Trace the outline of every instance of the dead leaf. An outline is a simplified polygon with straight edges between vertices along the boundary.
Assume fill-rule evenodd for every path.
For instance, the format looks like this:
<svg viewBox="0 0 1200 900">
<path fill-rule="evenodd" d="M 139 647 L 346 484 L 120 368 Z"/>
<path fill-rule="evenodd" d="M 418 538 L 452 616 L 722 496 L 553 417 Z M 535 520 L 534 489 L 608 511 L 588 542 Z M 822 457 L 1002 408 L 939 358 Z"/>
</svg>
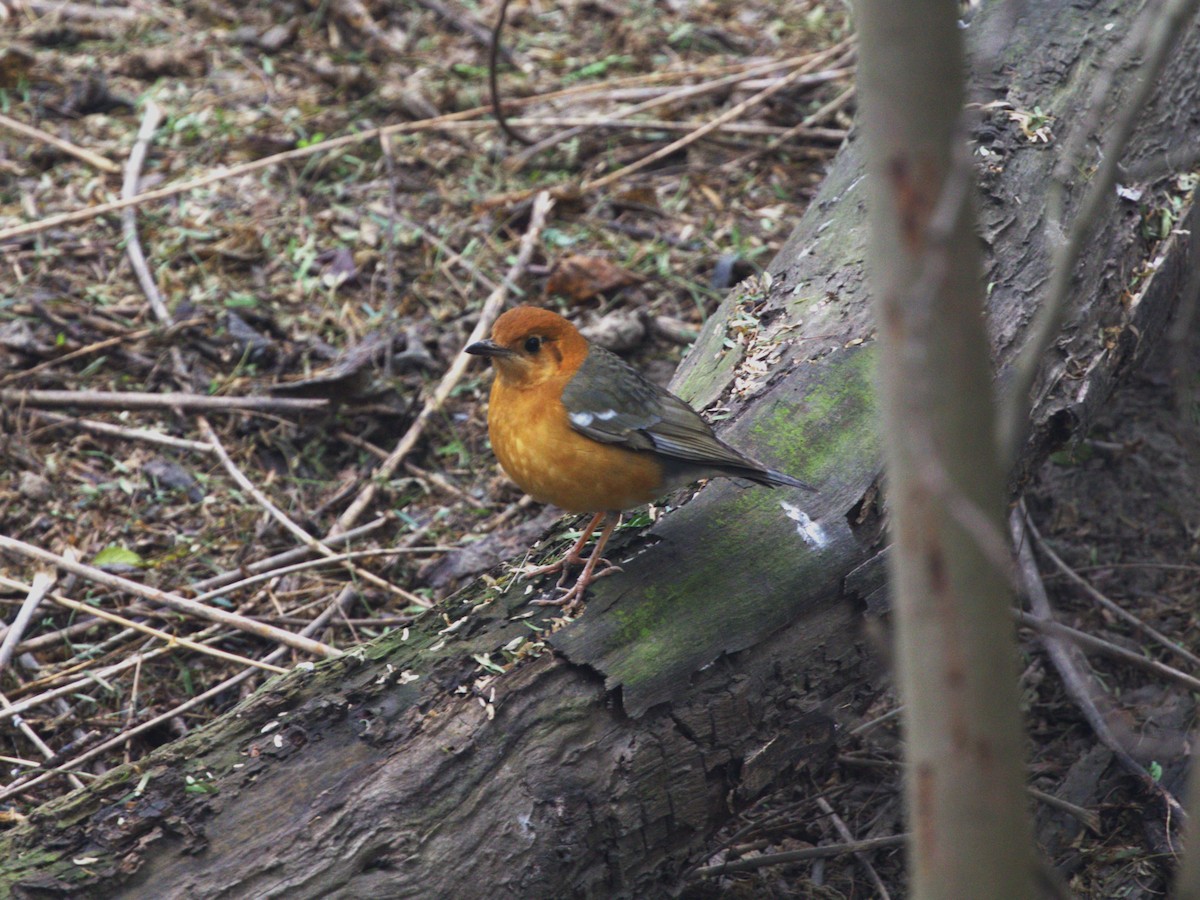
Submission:
<svg viewBox="0 0 1200 900">
<path fill-rule="evenodd" d="M 613 263 L 605 258 L 580 255 L 573 255 L 559 260 L 551 272 L 545 287 L 545 294 L 562 296 L 575 302 L 582 302 L 598 295 L 608 294 L 624 287 L 640 283 L 645 280 L 640 276 Z"/>
</svg>

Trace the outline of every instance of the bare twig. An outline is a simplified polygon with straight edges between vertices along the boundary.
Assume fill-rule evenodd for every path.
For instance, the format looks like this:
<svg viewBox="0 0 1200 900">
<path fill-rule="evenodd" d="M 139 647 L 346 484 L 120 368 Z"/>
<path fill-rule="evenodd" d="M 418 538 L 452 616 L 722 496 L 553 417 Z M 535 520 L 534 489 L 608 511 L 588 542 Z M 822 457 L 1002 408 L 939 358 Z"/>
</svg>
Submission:
<svg viewBox="0 0 1200 900">
<path fill-rule="evenodd" d="M 141 245 L 137 227 L 135 207 L 127 207 L 121 211 L 122 232 L 125 242 L 126 255 L 152 311 L 154 317 L 162 326 L 171 326 L 173 317 L 165 304 L 150 271 Z M 122 198 L 136 197 L 141 170 L 151 141 L 162 117 L 162 110 L 152 101 L 146 105 L 133 148 L 127 161 L 122 190 Z M 179 387 L 186 391 L 190 388 L 188 368 L 179 345 L 173 341 L 169 347 L 169 355 L 172 365 L 172 369 Z M 173 412 L 180 416 L 181 411 L 174 407 Z"/>
<path fill-rule="evenodd" d="M 1071 627 L 1057 621 L 1047 621 L 1028 613 L 1016 611 L 1015 617 L 1020 624 L 1033 628 L 1041 634 L 1065 639 L 1085 650 L 1092 651 L 1121 661 L 1133 667 L 1148 671 L 1167 680 L 1178 684 L 1193 692 L 1200 692 L 1200 679 L 1192 676 L 1157 660 L 1152 659 L 1086 632 Z"/>
<path fill-rule="evenodd" d="M 125 722 L 125 731 L 133 727 L 133 721 L 136 715 L 139 696 L 140 681 L 143 657 L 140 652 L 135 656 L 136 662 L 132 679 L 127 716 Z M 132 760 L 132 739 L 126 741 L 124 753 L 124 762 L 127 766 Z"/>
<path fill-rule="evenodd" d="M 453 484 L 439 473 L 423 469 L 406 460 L 405 465 L 405 470 L 415 477 L 428 482 L 440 490 L 453 496 L 465 503 L 477 509 L 487 509 L 489 505 Z"/>
<path fill-rule="evenodd" d="M 488 44 L 488 79 L 489 95 L 493 115 L 502 132 L 517 143 L 528 145 L 533 143 L 530 139 L 513 129 L 505 117 L 499 94 L 497 70 L 501 36 L 505 22 L 509 0 L 499 0 L 496 22 L 493 26 Z"/>
<path fill-rule="evenodd" d="M 834 99 L 825 104 L 795 125 L 788 128 L 761 148 L 731 161 L 724 163 L 722 167 L 728 170 L 736 170 L 744 167 L 751 160 L 771 154 L 790 141 L 808 136 L 819 137 L 825 132 L 846 134 L 839 129 L 816 128 L 820 123 L 850 103 L 856 96 L 856 87 L 851 85 Z"/>
<path fill-rule="evenodd" d="M 344 616 L 356 597 L 356 593 L 349 586 L 345 586 L 331 602 L 302 630 L 301 634 L 317 634 L 326 629 L 334 618 Z"/>
<path fill-rule="evenodd" d="M 138 239 L 135 210 L 132 206 L 122 210 L 122 231 L 126 244 L 126 253 L 142 290 L 149 302 L 157 320 L 164 324 L 170 324 L 171 316 L 151 275 Z M 143 116 L 135 141 L 126 164 L 121 197 L 127 199 L 136 195 L 141 170 L 145 160 L 150 142 L 163 116 L 161 108 L 151 100 L 144 105 Z"/>
<path fill-rule="evenodd" d="M 41 765 L 38 761 L 15 757 L 4 755 L 0 755 L 0 763 L 37 768 Z"/>
<path fill-rule="evenodd" d="M 12 623 L 3 632 L 3 642 L 0 646 L 0 674 L 4 671 L 14 654 L 15 650 L 35 612 L 42 600 L 53 585 L 55 580 L 53 573 L 48 571 L 38 571 L 34 576 L 32 584 L 25 586 L 26 597 Z"/>
<path fill-rule="evenodd" d="M 399 208 L 397 189 L 396 169 L 391 138 L 385 135 L 380 136 L 380 146 L 387 179 L 387 223 L 385 235 L 384 282 L 384 297 L 381 305 L 386 312 L 384 317 L 388 344 L 385 354 L 385 376 L 392 377 L 397 324 L 396 255 L 396 219 Z"/>
<path fill-rule="evenodd" d="M 382 556 L 411 555 L 446 552 L 456 548 L 446 546 L 434 546 L 430 547 L 402 547 L 378 548 L 342 553 L 267 570 L 197 596 L 195 602 L 205 602 L 274 579 L 298 572 L 338 564 L 357 559 L 376 558 Z"/>
<path fill-rule="evenodd" d="M 1086 827 L 1096 833 L 1100 831 L 1100 816 L 1094 811 L 1074 804 L 1027 784 L 1026 791 L 1036 800 L 1070 815 Z M 870 759 L 848 754 L 840 754 L 838 758 L 839 763 L 857 767 L 898 771 L 902 769 L 900 761 L 884 759 Z"/>
<path fill-rule="evenodd" d="M 34 653 L 59 644 L 69 644 L 77 637 L 103 624 L 102 620 L 90 615 L 86 617 L 75 621 L 63 628 L 41 634 L 21 642 L 16 648 L 17 654 Z M 0 583 L 4 583 L 3 576 L 0 576 Z"/>
<path fill-rule="evenodd" d="M 1077 567 L 1075 571 L 1082 572 L 1115 570 L 1128 569 L 1137 569 L 1200 573 L 1200 565 L 1175 563 L 1165 563 L 1149 561 L 1142 562 L 1104 563 Z"/>
<path fill-rule="evenodd" d="M 204 442 L 181 438 L 142 428 L 132 428 L 99 421 L 78 418 L 62 414 L 39 410 L 29 410 L 30 415 L 52 424 L 46 430 L 59 427 L 69 427 L 125 440 L 142 442 L 208 454 L 212 453 L 212 447 Z"/>
<path fill-rule="evenodd" d="M 694 877 L 701 878 L 716 877 L 727 873 L 751 871 L 770 866 L 815 859 L 834 857 L 850 853 L 857 853 L 905 846 L 909 836 L 905 834 L 868 839 L 839 844 L 832 844 L 752 857 L 700 868 L 693 873 Z"/>
<path fill-rule="evenodd" d="M 17 619 L 5 635 L 4 645 L 0 649 L 0 672 L 4 669 L 12 653 L 32 614 L 54 582 L 54 574 L 46 572 L 37 572 L 33 584 L 21 586 L 27 590 L 27 597 L 20 610 Z M 11 717 L 15 725 L 46 759 L 51 759 L 56 755 L 35 730 L 20 716 L 7 696 L 0 692 L 0 706 L 6 711 L 11 711 Z M 68 776 L 68 780 L 74 788 L 82 787 L 83 783 L 72 772 Z"/>
<path fill-rule="evenodd" d="M 844 822 L 829 803 L 822 795 L 815 799 L 819 807 L 826 815 L 844 842 L 851 845 L 857 840 Z M 859 865 L 865 870 L 881 900 L 890 900 L 890 894 L 871 862 L 867 854 L 860 850 L 851 851 Z"/>
<path fill-rule="evenodd" d="M 1058 628 L 1029 543 L 1024 537 L 1024 522 L 1027 516 L 1022 503 L 1010 516 L 1013 540 L 1017 548 L 1018 565 L 1033 616 L 1041 630 L 1042 642 L 1051 661 L 1063 682 L 1064 687 L 1102 744 L 1111 751 L 1118 762 L 1141 786 L 1148 795 L 1159 797 L 1180 824 L 1186 821 L 1184 810 L 1175 797 L 1160 783 L 1155 781 L 1149 774 L 1129 753 L 1111 729 L 1098 704 L 1103 701 L 1107 706 L 1107 697 L 1094 688 L 1092 680 L 1085 674 L 1088 669 L 1086 660 L 1074 645 L 1051 633 Z"/>
<path fill-rule="evenodd" d="M 234 570 L 218 574 L 194 583 L 191 587 L 194 591 L 201 592 L 228 586 L 250 575 L 270 571 L 302 559 L 314 551 L 307 545 L 291 549 L 253 563 L 249 563 Z M 324 542 L 329 547 L 339 547 L 347 545 L 379 529 L 392 520 L 392 516 L 381 516 L 368 523 L 336 535 L 327 537 Z"/>
<path fill-rule="evenodd" d="M 327 400 L 244 396 L 204 396 L 180 392 L 167 392 L 163 393 L 0 389 L 0 403 L 11 406 L 61 407 L 65 406 L 123 410 L 156 410 L 176 408 L 191 411 L 220 412 L 224 411 L 297 412 L 324 409 L 329 405 Z"/>
<path fill-rule="evenodd" d="M 138 734 L 156 727 L 226 691 L 250 677 L 256 670 L 247 667 L 239 673 L 162 714 L 124 731 L 49 771 L 31 776 L 23 780 L 19 778 L 8 787 L 0 791 L 0 801 L 19 795 L 40 783 L 59 774 L 76 770 L 84 763 L 119 746 Z M 134 665 L 137 660 L 130 660 L 130 665 Z"/>
<path fill-rule="evenodd" d="M 1047 806 L 1071 816 L 1094 834 L 1100 835 L 1101 822 L 1099 812 L 1077 805 L 1031 786 L 1027 786 L 1027 790 L 1032 797 Z"/>
<path fill-rule="evenodd" d="M 824 61 L 833 58 L 835 51 L 831 49 L 818 54 L 778 61 L 743 69 L 697 85 L 687 85 L 658 95 L 612 114 L 605 121 L 611 123 L 630 118 L 648 110 L 723 90 L 744 80 L 817 60 Z M 548 136 L 505 161 L 505 167 L 511 171 L 519 171 L 536 155 L 581 134 L 591 125 L 588 121 L 570 125 L 568 130 Z M 534 124 L 534 119 L 514 119 L 513 123 Z M 730 127 L 723 124 L 722 129 Z"/>
<path fill-rule="evenodd" d="M 185 637 L 178 636 L 93 606 L 86 605 L 53 593 L 50 598 L 56 603 L 75 612 L 88 614 L 159 639 L 166 642 L 170 646 L 178 646 L 243 666 L 257 667 L 276 674 L 285 674 L 290 670 L 208 646 Z"/>
<path fill-rule="evenodd" d="M 417 613 L 412 615 L 357 617 L 349 617 L 342 620 L 346 625 L 377 628 L 407 626 L 413 624 L 418 618 Z M 282 616 L 261 616 L 253 617 L 259 620 L 285 625 L 308 625 L 313 620 L 294 615 L 286 615 Z"/>
<path fill-rule="evenodd" d="M 29 368 L 12 372 L 0 378 L 0 387 L 29 377 L 72 360 L 95 354 L 127 342 L 135 341 L 156 333 L 163 333 L 163 329 L 155 328 L 145 328 L 101 340 L 45 361 Z"/>
<path fill-rule="evenodd" d="M 33 559 L 48 563 L 98 584 L 114 589 L 127 592 L 183 613 L 237 629 L 276 642 L 308 654 L 325 657 L 342 656 L 341 651 L 322 643 L 262 624 L 233 613 L 205 606 L 194 601 L 114 575 L 6 536 L 0 534 L 0 548 Z"/>
<path fill-rule="evenodd" d="M 458 355 L 413 423 L 392 452 L 334 526 L 333 534 L 346 530 L 353 524 L 374 499 L 378 483 L 391 477 L 420 438 L 430 420 L 440 409 L 464 374 L 471 358 L 465 354 Z M 503 281 L 485 300 L 478 320 L 467 341 L 469 344 L 487 337 L 493 322 L 503 307 L 508 294 L 508 286 L 517 280 L 528 264 L 552 204 L 547 193 L 543 191 L 535 200 L 528 229 L 522 238 L 517 256 Z"/>
<path fill-rule="evenodd" d="M 329 558 L 339 556 L 336 552 L 306 532 L 271 501 L 237 466 L 229 456 L 215 431 L 204 417 L 199 417 L 198 424 L 202 434 L 209 443 L 225 469 L 238 485 L 245 491 L 277 522 L 287 531 L 317 554 Z M 356 577 L 402 598 L 407 602 L 426 607 L 429 602 L 406 590 L 390 583 L 386 580 L 347 561 L 343 561 L 343 565 Z"/>
<path fill-rule="evenodd" d="M 1058 569 L 1097 603 L 1114 615 L 1148 636 L 1173 653 L 1195 666 L 1200 667 L 1200 657 L 1167 636 L 1150 626 L 1099 591 L 1061 559 L 1043 538 L 1033 521 L 1026 519 L 1026 528 L 1037 547 Z"/>
<path fill-rule="evenodd" d="M 97 169 L 110 174 L 120 173 L 120 167 L 106 158 L 55 136 L 41 129 L 25 124 L 0 113 L 0 126 L 23 136 L 49 145 L 80 160 Z"/>
<path fill-rule="evenodd" d="M 54 688 L 50 688 L 36 695 L 13 701 L 11 707 L 0 709 L 0 722 L 23 713 L 26 710 L 40 706 L 60 698 L 96 685 L 121 673 L 134 666 L 136 661 L 132 658 L 128 658 L 118 663 L 96 669 L 89 673 L 88 677 L 79 678 Z M 163 645 L 144 654 L 144 659 L 148 660 L 172 652 L 172 648 Z M 6 581 L 1 575 L 0 582 Z"/>
<path fill-rule="evenodd" d="M 903 706 L 897 706 L 889 711 L 864 722 L 849 730 L 849 734 L 853 736 L 860 736 L 887 722 L 891 721 L 900 716 L 903 711 Z"/>
<path fill-rule="evenodd" d="M 748 110 L 764 102 L 784 89 L 794 85 L 804 83 L 806 79 L 829 80 L 830 73 L 810 74 L 811 67 L 801 66 L 763 90 L 732 107 L 689 134 L 630 164 L 601 177 L 586 182 L 579 187 L 580 194 L 598 190 L 623 179 L 629 175 L 693 143 L 728 122 L 741 116 Z M 844 77 L 849 74 L 850 70 L 840 70 L 837 77 Z"/>
<path fill-rule="evenodd" d="M 570 126 L 579 133 L 592 129 L 640 129 L 690 133 L 707 124 L 703 122 L 661 119 L 625 118 L 623 112 L 612 116 L 534 116 L 511 119 L 512 124 L 540 126 Z M 726 122 L 716 130 L 722 133 L 761 136 L 772 136 L 782 139 L 801 137 L 827 141 L 840 141 L 845 139 L 846 129 L 821 128 L 799 125 L 791 127 L 776 126 L 752 123 Z M 516 156 L 504 163 L 511 168 L 510 163 Z"/>
<path fill-rule="evenodd" d="M 46 759 L 54 759 L 57 755 L 25 720 L 17 714 L 13 714 L 11 718 L 18 729 Z M 85 785 L 77 776 L 69 772 L 63 772 L 75 789 L 81 788 Z M 5 694 L 0 693 L 0 710 L 9 710 L 14 707 Z"/>
</svg>

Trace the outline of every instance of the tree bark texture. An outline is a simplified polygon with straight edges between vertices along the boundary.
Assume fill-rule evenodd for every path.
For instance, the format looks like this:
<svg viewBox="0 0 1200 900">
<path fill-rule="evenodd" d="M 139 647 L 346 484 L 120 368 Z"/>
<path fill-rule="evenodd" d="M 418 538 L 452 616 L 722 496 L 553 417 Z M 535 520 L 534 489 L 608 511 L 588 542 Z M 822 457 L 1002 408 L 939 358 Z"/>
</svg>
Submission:
<svg viewBox="0 0 1200 900">
<path fill-rule="evenodd" d="M 963 41 L 955 0 L 858 0 L 860 124 L 868 172 L 869 274 L 878 331 L 879 384 L 891 545 L 888 581 L 895 624 L 894 659 L 903 724 L 908 845 L 907 886 L 916 900 L 1003 899 L 1035 895 L 1033 842 L 1026 795 L 1025 741 L 1020 710 L 1018 654 L 1006 555 L 1005 482 L 983 309 L 982 267 L 975 227 L 974 173 L 965 154 Z"/>
<path fill-rule="evenodd" d="M 880 440 L 872 391 L 875 348 L 863 267 L 865 241 L 861 158 L 852 139 L 835 162 L 822 190 L 771 268 L 772 277 L 735 291 L 708 324 L 675 380 L 680 392 L 704 405 L 724 396 L 733 413 L 721 433 L 774 466 L 820 485 L 817 496 L 712 482 L 643 533 L 614 546 L 626 572 L 595 584 L 584 616 L 552 634 L 542 613 L 530 617 L 525 583 L 473 584 L 403 637 L 391 634 L 340 660 L 276 679 L 221 720 L 45 808 L 0 839 L 0 890 L 24 897 L 469 897 L 657 896 L 710 853 L 709 838 L 733 813 L 799 767 L 827 765 L 842 722 L 851 721 L 878 690 L 878 668 L 860 633 L 861 605 L 881 596 Z M 1169 184 L 1147 191 L 1140 205 L 1114 199 L 1078 269 L 1074 307 L 1039 388 L 1024 467 L 1084 427 L 1118 375 L 1155 342 L 1183 275 L 1185 242 L 1175 235 L 1151 247 L 1140 235 L 1142 211 L 1174 190 Z M 1047 266 L 1040 226 L 1046 185 L 1056 149 L 1026 140 L 1005 107 L 987 109 L 974 139 L 987 148 L 982 212 L 994 357 L 1002 369 L 1027 323 Z M 1051 114 L 1061 129 L 1077 114 L 1101 61 L 1137 10 L 1110 0 L 1089 6 L 1031 2 L 1015 27 L 996 19 L 998 4 L 987 5 L 967 33 L 984 41 L 998 29 L 1007 42 L 996 70 L 974 73 L 973 96 Z M 1145 112 L 1132 157 L 1195 144 L 1200 106 L 1200 34 L 1185 38 L 1156 99 Z M 494 675 L 479 659 L 506 666 Z"/>
</svg>

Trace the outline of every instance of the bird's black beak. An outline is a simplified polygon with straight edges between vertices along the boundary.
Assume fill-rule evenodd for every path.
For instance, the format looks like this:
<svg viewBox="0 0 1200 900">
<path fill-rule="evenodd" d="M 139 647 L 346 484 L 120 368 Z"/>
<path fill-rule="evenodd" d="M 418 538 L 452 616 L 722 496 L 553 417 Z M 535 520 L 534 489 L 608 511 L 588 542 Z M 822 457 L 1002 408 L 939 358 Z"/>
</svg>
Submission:
<svg viewBox="0 0 1200 900">
<path fill-rule="evenodd" d="M 489 357 L 505 357 L 515 355 L 515 351 L 511 350 L 496 343 L 490 340 L 484 340 L 473 343 L 465 348 L 465 352 L 473 355 Z"/>
</svg>

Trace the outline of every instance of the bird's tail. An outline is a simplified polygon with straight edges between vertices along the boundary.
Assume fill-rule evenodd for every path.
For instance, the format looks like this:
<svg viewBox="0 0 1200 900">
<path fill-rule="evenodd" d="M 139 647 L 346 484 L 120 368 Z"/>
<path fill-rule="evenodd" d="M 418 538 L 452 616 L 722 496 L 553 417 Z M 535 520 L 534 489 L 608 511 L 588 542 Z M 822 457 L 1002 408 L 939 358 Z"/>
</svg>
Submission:
<svg viewBox="0 0 1200 900">
<path fill-rule="evenodd" d="M 817 488 L 805 482 L 784 473 L 763 466 L 751 465 L 741 466 L 727 465 L 721 467 L 721 471 L 728 476 L 737 479 L 744 479 L 762 485 L 770 487 L 793 487 L 816 493 Z"/>
<path fill-rule="evenodd" d="M 759 483 L 772 487 L 781 486 L 795 487 L 812 492 L 816 492 L 818 488 L 784 473 L 770 469 L 763 469 L 760 476 L 753 479 Z"/>
</svg>

